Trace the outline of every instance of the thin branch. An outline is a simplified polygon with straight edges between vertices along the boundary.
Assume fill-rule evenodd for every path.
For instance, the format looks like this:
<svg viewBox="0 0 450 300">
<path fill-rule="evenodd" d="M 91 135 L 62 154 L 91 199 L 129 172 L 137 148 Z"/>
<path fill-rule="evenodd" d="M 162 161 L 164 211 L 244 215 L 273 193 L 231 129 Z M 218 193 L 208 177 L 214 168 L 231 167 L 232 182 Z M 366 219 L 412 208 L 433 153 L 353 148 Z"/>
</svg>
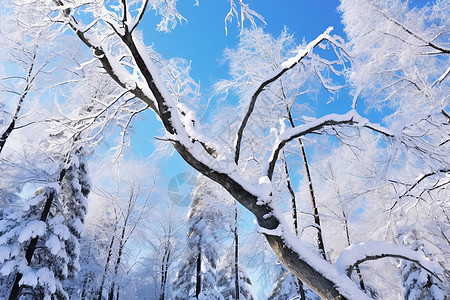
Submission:
<svg viewBox="0 0 450 300">
<path fill-rule="evenodd" d="M 141 10 L 140 10 L 135 22 L 135 23 L 131 28 L 130 33 L 134 33 L 133 32 L 140 23 L 145 13 L 149 0 L 145 0 L 144 4 L 141 6 Z"/>
<path fill-rule="evenodd" d="M 387 129 L 375 124 L 368 122 L 368 120 L 360 116 L 355 110 L 352 110 L 343 115 L 335 114 L 330 114 L 318 119 L 316 119 L 306 124 L 293 128 L 286 129 L 277 139 L 274 146 L 267 167 L 266 165 L 265 174 L 270 179 L 272 178 L 277 159 L 278 159 L 279 153 L 287 143 L 295 139 L 310 133 L 318 132 L 328 126 L 345 125 L 359 124 L 359 126 L 368 128 L 385 135 L 389 137 L 393 137 L 393 134 Z"/>
<path fill-rule="evenodd" d="M 441 51 L 441 53 L 450 54 L 450 49 L 448 49 L 435 45 L 432 41 L 428 41 L 423 38 L 417 34 L 413 32 L 402 24 L 396 20 L 390 17 L 379 7 L 375 5 L 374 6 L 385 18 L 401 28 L 407 33 L 409 34 L 418 40 L 426 44 L 426 45 L 439 51 Z"/>
<path fill-rule="evenodd" d="M 320 35 L 314 40 L 307 45 L 305 49 L 299 51 L 296 56 L 292 57 L 281 65 L 282 69 L 274 72 L 266 79 L 262 82 L 253 94 L 247 111 L 244 117 L 238 130 L 236 139 L 235 144 L 235 152 L 234 156 L 236 165 L 238 164 L 240 153 L 241 143 L 243 135 L 244 130 L 253 111 L 258 97 L 265 88 L 271 83 L 278 79 L 289 70 L 296 66 L 299 62 L 303 59 L 319 44 L 324 40 L 328 39 L 330 33 L 333 27 L 329 27 L 325 32 Z"/>
<path fill-rule="evenodd" d="M 357 260 L 354 264 L 350 266 L 346 269 L 348 277 L 352 277 L 351 276 L 353 269 L 358 267 L 361 263 L 368 261 L 377 260 L 383 258 L 397 258 L 405 260 L 416 263 L 417 265 L 425 270 L 441 282 L 442 282 L 442 279 L 440 278 L 433 272 L 428 268 L 422 264 L 419 260 L 413 259 L 403 255 L 397 254 L 379 254 L 381 255 L 367 256 L 363 259 Z"/>
</svg>

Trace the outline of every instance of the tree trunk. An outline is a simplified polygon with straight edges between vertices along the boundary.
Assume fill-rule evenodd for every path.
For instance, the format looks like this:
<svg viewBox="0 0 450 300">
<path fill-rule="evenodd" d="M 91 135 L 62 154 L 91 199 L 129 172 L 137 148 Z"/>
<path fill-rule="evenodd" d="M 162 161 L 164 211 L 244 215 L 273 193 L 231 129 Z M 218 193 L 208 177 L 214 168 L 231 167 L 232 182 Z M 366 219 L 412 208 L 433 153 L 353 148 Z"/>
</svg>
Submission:
<svg viewBox="0 0 450 300">
<path fill-rule="evenodd" d="M 119 241 L 119 244 L 117 257 L 114 268 L 114 273 L 110 289 L 108 296 L 108 300 L 113 300 L 116 281 L 116 278 L 118 274 L 118 270 L 121 262 L 121 257 L 123 252 L 123 248 L 124 248 L 127 241 L 125 238 L 126 231 L 128 227 L 128 224 L 129 218 L 132 212 L 132 208 L 135 200 L 134 193 L 134 189 L 132 189 L 129 197 L 129 201 L 127 207 L 127 211 L 125 216 L 121 234 Z"/>
<path fill-rule="evenodd" d="M 293 250 L 290 242 L 277 235 L 271 235 L 270 231 L 278 228 L 281 224 L 273 209 L 269 204 L 258 201 L 258 197 L 250 192 L 240 180 L 229 174 L 212 168 L 209 163 L 197 158 L 193 153 L 189 143 L 185 144 L 176 138 L 171 141 L 176 150 L 187 163 L 204 175 L 223 186 L 237 201 L 254 214 L 260 227 L 266 230 L 265 236 L 275 253 L 290 271 L 309 286 L 321 297 L 327 299 L 346 299 L 339 290 L 348 295 L 357 295 L 362 299 L 364 295 L 351 286 L 351 280 L 344 276 L 330 274 L 328 270 L 335 270 L 328 262 L 315 260 L 311 261 L 307 250 L 307 257 Z M 165 99 L 166 90 L 160 90 L 158 75 L 151 72 L 151 66 L 148 66 L 138 47 L 128 26 L 124 26 L 124 33 L 118 35 L 129 50 L 136 66 L 141 74 L 146 85 L 151 90 L 152 98 L 137 86 L 130 91 L 125 82 L 119 77 L 115 71 L 109 55 L 99 46 L 89 39 L 89 36 L 76 25 L 76 21 L 73 17 L 69 24 L 75 33 L 87 46 L 91 48 L 107 73 L 121 86 L 127 89 L 147 104 L 157 113 L 167 133 L 174 136 L 180 133 L 182 137 L 187 137 L 182 133 L 176 132 L 183 129 L 173 124 L 179 124 L 179 117 L 173 108 L 171 99 Z M 331 120 L 310 128 L 301 134 L 311 133 L 326 126 L 348 123 L 352 123 L 353 119 L 340 121 Z M 266 173 L 270 181 L 274 165 L 271 163 Z M 288 69 L 283 69 L 283 72 L 268 81 L 266 85 L 280 77 Z M 285 144 L 280 144 L 280 148 Z M 211 157 L 207 161 L 215 158 Z M 279 154 L 276 152 L 275 157 Z"/>
<path fill-rule="evenodd" d="M 356 270 L 360 286 L 360 288 L 364 291 L 366 290 L 362 275 L 358 264 L 355 268 Z M 346 235 L 347 245 L 350 246 L 351 244 L 351 243 L 349 235 L 349 231 L 348 226 L 347 217 L 344 213 L 344 226 Z"/>
<path fill-rule="evenodd" d="M 287 185 L 291 198 L 291 209 L 293 220 L 294 231 L 296 236 L 298 236 L 299 231 L 298 229 L 299 225 L 298 224 L 298 219 L 295 194 L 291 184 L 290 178 L 289 171 L 286 158 L 284 151 L 283 150 L 284 165 L 286 177 Z M 303 282 L 299 279 L 297 277 L 298 289 L 298 293 L 300 297 L 301 300 L 306 300 L 305 291 L 304 292 Z"/>
<path fill-rule="evenodd" d="M 116 279 L 118 272 L 119 266 L 121 262 L 121 258 L 124 246 L 124 242 L 123 242 L 125 234 L 126 228 L 126 224 L 125 224 L 122 229 L 121 238 L 119 242 L 119 245 L 117 259 L 115 263 L 114 270 L 113 281 L 112 279 L 110 290 L 108 296 L 108 300 L 113 300 L 114 298 L 114 293 L 116 281 Z"/>
<path fill-rule="evenodd" d="M 235 216 L 234 220 L 235 224 L 234 229 L 234 233 L 235 253 L 234 261 L 235 267 L 235 300 L 239 300 L 240 296 L 240 287 L 239 266 L 239 255 L 238 226 L 238 218 L 237 203 L 235 203 Z"/>
<path fill-rule="evenodd" d="M 273 230 L 280 226 L 280 222 L 273 214 L 272 208 L 266 204 L 258 205 L 257 197 L 253 195 L 245 189 L 237 182 L 227 175 L 212 170 L 200 162 L 185 148 L 180 144 L 175 141 L 174 146 L 183 158 L 194 168 L 206 176 L 222 185 L 234 198 L 250 211 L 254 214 L 260 227 L 269 230 Z M 320 296 L 325 299 L 346 299 L 338 290 L 336 284 L 332 281 L 324 274 L 318 271 L 305 259 L 301 257 L 289 247 L 285 240 L 278 236 L 265 234 L 265 236 L 269 244 L 285 266 L 298 278 L 304 282 Z"/>
<path fill-rule="evenodd" d="M 171 252 L 170 245 L 170 235 L 169 237 L 166 241 L 166 243 L 162 261 L 161 272 L 161 282 L 160 295 L 159 300 L 164 300 L 165 298 L 165 293 L 167 281 L 169 264 Z"/>
<path fill-rule="evenodd" d="M 111 259 L 112 255 L 112 251 L 114 242 L 114 238 L 116 229 L 114 229 L 114 232 L 111 238 L 111 241 L 109 245 L 108 253 L 107 258 L 105 264 L 104 270 L 101 281 L 98 294 L 97 300 L 102 300 L 103 294 L 103 289 L 106 277 L 107 272 L 109 267 L 109 263 Z"/>
<path fill-rule="evenodd" d="M 31 87 L 31 83 L 33 82 L 34 78 L 32 74 L 36 57 L 36 52 L 35 52 L 32 59 L 32 62 L 28 71 L 27 78 L 27 83 L 24 90 L 19 99 L 19 101 L 17 105 L 16 110 L 9 125 L 0 138 L 0 153 L 1 153 L 6 142 L 8 138 L 14 129 L 15 128 L 15 124 L 19 116 L 20 110 L 21 112 L 23 102 Z"/>
<path fill-rule="evenodd" d="M 312 210 L 315 224 L 316 224 L 317 234 L 317 241 L 319 250 L 323 258 L 327 260 L 321 227 L 321 223 L 319 214 L 316 202 L 315 195 L 313 187 L 310 173 L 309 166 L 304 148 L 302 140 L 299 137 L 298 141 L 299 141 L 300 148 L 305 169 L 305 174 L 308 184 L 308 189 L 312 206 Z M 289 108 L 287 106 L 288 117 L 291 127 L 294 128 L 295 126 L 294 121 Z"/>
<path fill-rule="evenodd" d="M 196 271 L 196 297 L 198 300 L 199 295 L 201 291 L 201 248 L 199 243 L 198 252 L 197 262 Z"/>
</svg>

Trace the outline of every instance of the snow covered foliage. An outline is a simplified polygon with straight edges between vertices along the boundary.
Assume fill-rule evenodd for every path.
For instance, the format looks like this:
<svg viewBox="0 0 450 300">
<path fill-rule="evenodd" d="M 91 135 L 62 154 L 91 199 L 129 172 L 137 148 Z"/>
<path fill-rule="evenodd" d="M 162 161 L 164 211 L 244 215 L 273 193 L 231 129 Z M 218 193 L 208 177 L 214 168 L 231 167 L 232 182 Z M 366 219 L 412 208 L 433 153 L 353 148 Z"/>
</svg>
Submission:
<svg viewBox="0 0 450 300">
<path fill-rule="evenodd" d="M 281 272 L 278 276 L 273 289 L 268 297 L 269 300 L 297 299 L 302 299 L 302 295 L 298 279 L 285 268 L 281 266 Z M 302 287 L 304 295 L 303 299 L 312 300 L 316 300 L 321 299 L 314 292 L 310 290 L 307 286 L 303 285 Z"/>
<path fill-rule="evenodd" d="M 84 162 L 82 153 L 77 153 L 61 171 L 56 174 L 57 180 L 46 185 L 35 192 L 33 197 L 24 202 L 20 211 L 8 214 L 2 221 L 2 231 L 1 245 L 2 259 L 0 268 L 2 276 L 10 276 L 16 280 L 12 285 L 11 294 L 21 295 L 20 293 L 30 294 L 47 299 L 53 295 L 61 299 L 69 298 L 62 286 L 62 281 L 75 274 L 81 268 L 78 261 L 80 249 L 79 245 L 87 204 L 86 197 L 90 189 L 86 166 Z"/>
<path fill-rule="evenodd" d="M 221 293 L 225 300 L 237 299 L 236 295 L 235 286 L 236 275 L 235 268 L 235 257 L 233 251 L 227 251 L 224 258 L 222 258 L 218 266 L 217 271 L 217 285 L 219 288 Z M 239 299 L 253 300 L 254 298 L 251 288 L 252 283 L 243 264 L 239 264 Z"/>
<path fill-rule="evenodd" d="M 257 244 L 261 249 L 268 245 L 293 276 L 277 272 L 275 298 L 281 294 L 290 298 L 298 279 L 324 299 L 366 299 L 369 295 L 384 298 L 403 296 L 413 299 L 436 297 L 448 294 L 448 246 L 449 153 L 449 1 L 434 1 L 419 8 L 399 0 L 342 0 L 340 6 L 347 39 L 333 35 L 333 28 L 322 29 L 322 33 L 298 46 L 286 29 L 275 39 L 261 29 L 241 30 L 240 42 L 234 50 L 226 50 L 231 78 L 215 85 L 217 94 L 231 105 L 215 116 L 217 123 L 210 126 L 201 125 L 198 86 L 189 74 L 190 64 L 185 59 L 165 59 L 144 43 L 143 35 L 137 28 L 148 9 L 162 18 L 157 29 L 167 32 L 184 19 L 177 10 L 177 1 L 15 0 L 14 13 L 26 29 L 59 33 L 78 47 L 69 47 L 62 57 L 72 57 L 60 68 L 64 82 L 54 75 L 56 106 L 46 109 L 45 122 L 30 118 L 29 127 L 40 133 L 51 127 L 52 142 L 42 142 L 45 138 L 30 139 L 38 142 L 31 152 L 46 157 L 26 164 L 6 156 L 13 169 L 39 170 L 27 184 L 36 184 L 37 174 L 46 174 L 39 183 L 43 190 L 25 202 L 24 210 L 5 213 L 3 209 L 1 227 L 1 271 L 3 274 L 17 274 L 15 278 L 1 279 L 12 283 L 15 294 L 20 284 L 37 296 L 68 298 L 61 283 L 79 269 L 79 242 L 86 213 L 86 196 L 89 190 L 82 154 L 110 137 L 120 141 L 113 148 L 120 159 L 125 146 L 130 144 L 130 125 L 137 114 L 152 109 L 166 133 L 159 139 L 175 149 L 188 164 L 201 173 L 192 194 L 193 201 L 188 215 L 187 243 L 173 284 L 168 290 L 173 298 L 222 299 L 228 296 L 219 282 L 242 282 L 238 295 L 251 298 L 246 274 L 228 275 L 230 264 L 223 257 L 219 231 L 237 233 L 237 216 L 233 226 L 228 197 L 222 197 L 224 190 L 254 215 L 259 233 L 267 242 Z M 109 299 L 132 295 L 126 284 L 130 278 L 149 278 L 145 276 L 125 277 L 133 269 L 126 254 L 129 239 L 148 210 L 136 212 L 137 189 L 130 189 L 130 197 L 121 204 L 111 205 L 109 230 L 102 236 L 102 245 L 108 249 L 92 260 L 87 252 L 85 262 L 102 261 L 104 268 L 95 292 L 89 272 L 78 282 L 100 299 L 107 295 Z M 240 24 L 249 19 L 255 28 L 255 18 L 262 18 L 242 0 L 229 0 L 230 10 L 225 19 L 240 18 Z M 147 284 L 153 291 L 166 291 L 165 262 L 157 279 Z M 23 192 L 24 182 L 3 184 L 1 195 L 17 195 Z M 344 93 L 349 105 L 325 106 L 323 99 L 335 101 Z M 370 110 L 382 110 L 382 125 L 370 122 Z M 304 216 L 298 227 L 292 208 L 297 200 Z M 173 249 L 171 243 L 163 243 L 163 257 Z M 300 188 L 310 193 L 293 191 L 306 172 Z M 296 169 L 302 156 L 304 169 Z M 34 70 L 33 63 L 27 65 L 30 75 Z M 219 261 L 229 265 L 217 270 Z M 117 198 L 106 190 L 103 193 L 112 199 Z M 312 186 L 316 192 L 316 200 L 311 197 Z M 149 255 L 151 263 L 158 255 Z M 312 177 L 306 169 L 311 164 Z M 119 129 L 107 130 L 113 124 Z M 305 289 L 310 298 L 316 297 Z M 80 295 L 74 288 L 70 293 Z"/>
<path fill-rule="evenodd" d="M 428 299 L 445 299 L 450 290 L 449 281 L 437 278 L 416 264 L 416 263 L 404 260 L 400 265 L 401 274 L 403 279 L 404 293 L 404 298 L 409 300 Z M 408 248 L 418 251 L 424 256 L 433 261 L 437 261 L 443 265 L 445 264 L 444 258 L 440 249 L 428 241 L 423 234 L 416 229 L 406 231 L 398 237 L 400 243 L 408 246 Z"/>
<path fill-rule="evenodd" d="M 59 280 L 67 277 L 68 273 L 67 265 L 70 258 L 66 254 L 65 244 L 70 236 L 68 228 L 62 223 L 63 219 L 61 216 L 56 216 L 56 208 L 49 203 L 56 201 L 57 191 L 54 187 L 48 186 L 36 191 L 35 195 L 26 202 L 21 211 L 6 216 L 2 221 L 1 251 L 2 255 L 0 272 L 2 276 L 9 276 L 12 280 L 8 286 L 12 287 L 15 279 L 19 279 L 18 285 L 27 288 L 32 289 L 32 293 L 38 297 L 50 297 L 50 295 L 57 295 L 63 299 L 68 298 L 61 285 Z M 43 208 L 51 209 L 54 216 L 42 222 Z M 32 248 L 37 250 L 31 253 Z"/>
<path fill-rule="evenodd" d="M 218 231 L 228 224 L 224 220 L 223 204 L 217 202 L 215 197 L 214 190 L 209 186 L 213 184 L 206 177 L 199 175 L 197 178 L 197 182 L 192 194 L 192 200 L 188 217 L 188 226 L 187 241 L 180 260 L 176 277 L 173 284 L 175 294 L 174 299 L 183 299 L 191 297 L 204 297 L 201 299 L 223 299 L 218 287 L 217 279 L 217 269 L 220 256 L 220 249 L 218 246 Z"/>
</svg>

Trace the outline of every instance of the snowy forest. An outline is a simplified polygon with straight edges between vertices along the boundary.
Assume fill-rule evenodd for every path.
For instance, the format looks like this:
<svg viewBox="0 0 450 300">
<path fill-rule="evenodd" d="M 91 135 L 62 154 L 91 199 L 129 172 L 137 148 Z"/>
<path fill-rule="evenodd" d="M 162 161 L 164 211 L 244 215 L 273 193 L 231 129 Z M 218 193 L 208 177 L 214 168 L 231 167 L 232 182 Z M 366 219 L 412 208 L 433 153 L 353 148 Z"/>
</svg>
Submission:
<svg viewBox="0 0 450 300">
<path fill-rule="evenodd" d="M 218 52 L 227 73 L 205 89 L 193 75 L 190 59 L 164 56 L 154 36 L 158 32 L 171 33 L 190 25 L 180 8 L 181 2 L 200 7 L 209 0 L 1 0 L 0 13 L 0 299 L 159 299 L 247 300 L 260 299 L 418 299 L 448 300 L 450 291 L 450 1 L 342 0 L 333 9 L 339 14 L 342 32 L 326 24 L 314 38 L 302 37 L 302 28 L 285 28 L 276 35 L 265 30 L 270 17 L 259 10 L 255 0 L 216 0 L 226 8 L 217 14 L 225 29 L 215 35 L 234 35 L 235 46 Z M 136 137 L 139 125 L 151 134 L 151 140 Z M 150 149 L 150 155 L 138 155 L 138 146 Z M 278 1 L 260 1 L 259 5 L 276 6 Z"/>
</svg>

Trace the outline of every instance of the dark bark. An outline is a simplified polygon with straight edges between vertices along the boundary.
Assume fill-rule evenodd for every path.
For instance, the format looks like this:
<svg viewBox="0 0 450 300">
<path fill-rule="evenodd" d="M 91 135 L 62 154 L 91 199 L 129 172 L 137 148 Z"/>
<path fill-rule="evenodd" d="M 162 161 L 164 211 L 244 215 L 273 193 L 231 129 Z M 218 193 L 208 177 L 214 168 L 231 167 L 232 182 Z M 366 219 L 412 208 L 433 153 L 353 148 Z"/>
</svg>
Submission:
<svg viewBox="0 0 450 300">
<path fill-rule="evenodd" d="M 235 275 L 235 300 L 239 300 L 240 296 L 240 287 L 239 266 L 239 250 L 238 229 L 238 218 L 237 203 L 235 203 L 235 207 L 234 226 L 234 231 L 235 255 L 234 259 Z"/>
<path fill-rule="evenodd" d="M 202 254 L 200 245 L 199 244 L 198 251 L 197 261 L 196 270 L 196 289 L 195 293 L 197 300 L 201 292 L 201 256 Z"/>
<path fill-rule="evenodd" d="M 121 262 L 121 259 L 125 242 L 124 243 L 125 234 L 127 226 L 127 223 L 125 222 L 123 227 L 122 228 L 121 237 L 119 241 L 119 245 L 117 257 L 114 268 L 114 275 L 113 279 L 111 283 L 110 290 L 108 296 L 108 300 L 113 300 L 114 298 L 114 293 L 116 282 L 116 278 L 118 274 L 118 270 Z"/>
<path fill-rule="evenodd" d="M 321 227 L 321 223 L 317 205 L 316 203 L 316 199 L 313 187 L 310 173 L 309 166 L 306 155 L 302 140 L 299 138 L 298 140 L 300 148 L 305 169 L 305 174 L 307 181 L 308 185 L 308 189 L 312 206 L 312 210 L 314 219 L 314 223 L 316 224 L 317 236 L 317 241 L 319 250 L 323 258 L 326 260 L 326 253 L 323 238 Z M 287 108 L 288 117 L 291 127 L 294 128 L 295 126 L 293 118 L 289 108 Z"/>
<path fill-rule="evenodd" d="M 171 234 L 169 234 L 169 236 L 166 241 L 165 244 L 163 257 L 162 261 L 161 272 L 161 280 L 160 295 L 159 300 L 164 300 L 165 298 L 165 293 L 167 282 L 168 276 L 169 264 L 171 256 L 171 246 L 170 242 Z"/>
<path fill-rule="evenodd" d="M 1 153 L 8 138 L 12 132 L 15 128 L 15 125 L 20 113 L 24 101 L 28 93 L 31 88 L 31 85 L 34 79 L 33 73 L 34 65 L 36 57 L 36 51 L 32 57 L 32 61 L 26 78 L 27 82 L 23 92 L 20 97 L 14 114 L 10 123 L 6 129 L 3 133 L 0 138 L 0 153 Z"/>
<path fill-rule="evenodd" d="M 290 178 L 289 171 L 286 158 L 284 151 L 283 152 L 283 158 L 286 177 L 288 191 L 289 191 L 291 198 L 291 209 L 293 220 L 294 231 L 296 236 L 298 236 L 299 230 L 297 210 L 296 203 L 296 199 L 294 191 L 292 187 Z M 299 279 L 297 277 L 298 289 L 298 294 L 300 295 L 300 299 L 302 300 L 306 300 L 305 291 L 304 292 L 303 282 Z"/>
<path fill-rule="evenodd" d="M 112 257 L 113 248 L 115 233 L 116 228 L 111 238 L 111 241 L 109 245 L 107 258 L 105 264 L 104 270 L 101 281 L 97 298 L 98 300 L 102 300 L 103 294 L 103 289 L 107 273 L 109 267 L 109 263 Z"/>
<path fill-rule="evenodd" d="M 336 288 L 335 283 L 330 280 L 300 257 L 298 253 L 292 250 L 281 237 L 272 235 L 264 234 L 269 244 L 281 261 L 294 275 L 305 283 L 305 284 L 314 289 L 317 294 L 324 299 L 348 299 L 340 293 Z"/>
<path fill-rule="evenodd" d="M 209 167 L 197 159 L 186 146 L 174 139 L 173 144 L 175 148 L 187 163 L 204 175 L 223 186 L 237 201 L 254 214 L 260 227 L 270 230 L 275 229 L 280 225 L 280 221 L 274 216 L 272 208 L 266 204 L 260 205 L 256 196 L 252 194 L 228 174 L 219 172 Z M 266 234 L 267 240 L 275 252 L 290 271 L 325 299 L 344 299 L 333 282 L 323 274 L 317 271 L 294 251 L 289 246 L 282 238 Z M 144 78 L 156 101 L 157 108 L 151 99 L 146 96 L 144 92 L 136 87 L 130 91 L 150 106 L 159 116 L 167 132 L 173 135 L 179 134 L 171 121 L 178 119 L 178 115 L 172 115 L 173 111 L 169 107 L 165 99 L 135 44 L 128 28 L 124 25 L 124 34 L 116 32 L 128 48 L 137 68 Z M 102 64 L 108 74 L 124 88 L 126 83 L 120 81 L 116 74 L 103 49 L 92 44 L 82 31 L 72 24 L 72 28 L 80 39 L 88 46 L 94 50 L 94 54 Z M 273 155 L 273 160 L 269 164 L 268 177 L 271 179 L 278 155 L 286 143 L 295 138 L 308 133 L 315 132 L 326 126 L 354 123 L 352 119 L 342 121 L 326 121 L 295 136 L 279 145 Z M 71 23 L 76 23 L 76 19 L 72 19 Z"/>
<path fill-rule="evenodd" d="M 346 235 L 347 245 L 348 246 L 352 245 L 351 244 L 350 236 L 349 235 L 349 231 L 348 226 L 347 217 L 344 213 L 344 226 Z M 366 290 L 365 286 L 359 266 L 358 265 L 354 268 L 356 268 L 358 278 L 360 286 L 360 288 L 364 291 Z"/>
</svg>

